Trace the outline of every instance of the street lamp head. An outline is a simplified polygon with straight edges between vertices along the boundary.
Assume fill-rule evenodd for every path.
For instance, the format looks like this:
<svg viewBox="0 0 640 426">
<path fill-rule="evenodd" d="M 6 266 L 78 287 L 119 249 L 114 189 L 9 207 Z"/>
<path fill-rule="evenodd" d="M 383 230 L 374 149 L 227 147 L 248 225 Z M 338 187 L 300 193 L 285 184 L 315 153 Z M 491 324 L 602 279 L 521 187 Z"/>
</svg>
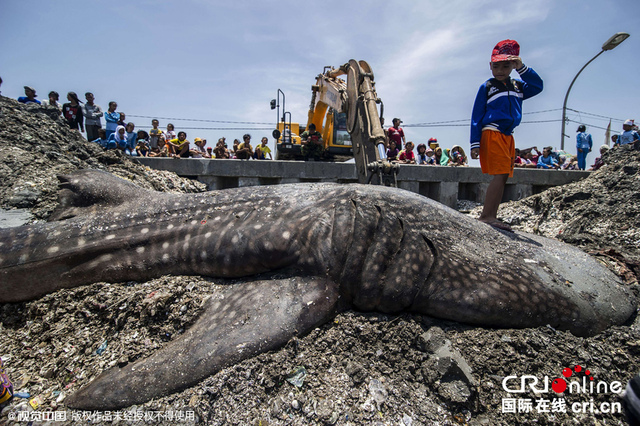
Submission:
<svg viewBox="0 0 640 426">
<path fill-rule="evenodd" d="M 612 50 L 620 44 L 630 36 L 628 33 L 620 32 L 618 32 L 611 37 L 603 44 L 602 49 L 604 51 Z"/>
</svg>

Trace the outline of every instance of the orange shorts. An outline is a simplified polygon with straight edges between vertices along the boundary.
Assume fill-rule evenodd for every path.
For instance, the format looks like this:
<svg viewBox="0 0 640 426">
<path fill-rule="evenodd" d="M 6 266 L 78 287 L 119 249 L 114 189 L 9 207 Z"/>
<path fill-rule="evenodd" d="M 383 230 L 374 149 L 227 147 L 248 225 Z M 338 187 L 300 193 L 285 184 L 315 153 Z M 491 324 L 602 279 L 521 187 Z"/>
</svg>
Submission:
<svg viewBox="0 0 640 426">
<path fill-rule="evenodd" d="M 483 173 L 491 175 L 495 175 L 508 174 L 511 178 L 513 174 L 515 155 L 515 143 L 512 135 L 507 136 L 498 131 L 490 130 L 483 130 L 481 137 L 479 154 L 481 167 Z"/>
</svg>

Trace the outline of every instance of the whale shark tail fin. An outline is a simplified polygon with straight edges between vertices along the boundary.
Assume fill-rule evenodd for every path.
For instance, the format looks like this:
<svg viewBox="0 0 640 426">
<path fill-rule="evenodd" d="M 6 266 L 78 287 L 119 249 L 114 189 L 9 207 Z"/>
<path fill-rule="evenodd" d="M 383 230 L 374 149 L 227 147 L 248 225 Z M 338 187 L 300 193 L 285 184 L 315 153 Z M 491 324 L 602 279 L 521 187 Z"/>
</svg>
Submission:
<svg viewBox="0 0 640 426">
<path fill-rule="evenodd" d="M 91 213 L 98 209 L 119 205 L 132 199 L 138 199 L 148 193 L 145 189 L 140 188 L 132 183 L 106 172 L 98 170 L 81 170 L 68 175 L 59 175 L 58 206 L 50 216 L 49 221 L 58 221 Z"/>
<path fill-rule="evenodd" d="M 207 302 L 198 320 L 182 335 L 149 357 L 130 364 L 120 369 L 114 368 L 105 372 L 88 385 L 66 399 L 65 404 L 72 408 L 88 410 L 116 409 L 146 402 L 151 399 L 178 391 L 193 385 L 224 368 L 257 354 L 278 348 L 297 335 L 306 334 L 335 315 L 339 300 L 337 284 L 325 277 L 292 277 L 281 279 L 264 280 L 232 285 L 225 288 L 220 295 L 213 296 Z"/>
</svg>

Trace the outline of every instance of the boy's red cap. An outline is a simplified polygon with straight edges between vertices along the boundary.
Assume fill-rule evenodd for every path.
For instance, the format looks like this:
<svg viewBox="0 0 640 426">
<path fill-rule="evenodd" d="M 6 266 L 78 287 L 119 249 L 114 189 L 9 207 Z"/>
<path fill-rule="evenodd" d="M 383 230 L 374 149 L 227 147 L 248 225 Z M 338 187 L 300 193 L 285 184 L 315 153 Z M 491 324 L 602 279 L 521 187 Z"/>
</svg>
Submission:
<svg viewBox="0 0 640 426">
<path fill-rule="evenodd" d="M 491 58 L 491 62 L 496 62 L 507 61 L 509 56 L 519 56 L 520 47 L 517 41 L 508 39 L 499 42 L 494 48 L 492 52 Z"/>
</svg>

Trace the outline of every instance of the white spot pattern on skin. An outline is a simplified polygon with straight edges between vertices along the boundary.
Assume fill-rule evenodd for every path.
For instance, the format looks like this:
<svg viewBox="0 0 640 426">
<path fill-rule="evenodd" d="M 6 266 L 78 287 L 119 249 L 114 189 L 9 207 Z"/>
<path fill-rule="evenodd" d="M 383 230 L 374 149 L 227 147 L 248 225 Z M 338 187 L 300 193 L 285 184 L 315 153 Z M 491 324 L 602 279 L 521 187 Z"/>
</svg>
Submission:
<svg viewBox="0 0 640 426">
<path fill-rule="evenodd" d="M 78 247 L 82 247 L 83 246 L 87 243 L 86 242 L 83 238 L 79 238 L 77 242 Z"/>
<path fill-rule="evenodd" d="M 114 239 L 116 236 L 115 234 L 111 234 L 107 236 L 106 235 L 105 239 L 108 240 Z"/>
<path fill-rule="evenodd" d="M 141 254 L 145 252 L 145 247 L 141 246 L 142 247 L 137 247 L 136 250 L 137 253 Z"/>
<path fill-rule="evenodd" d="M 191 225 L 195 225 L 199 222 L 197 220 L 193 220 L 189 223 L 191 223 Z"/>
<path fill-rule="evenodd" d="M 231 243 L 236 244 L 237 244 L 237 243 L 239 239 L 237 235 L 234 235 L 231 240 Z"/>
<path fill-rule="evenodd" d="M 162 245 L 162 247 L 165 251 L 169 246 L 170 245 L 169 242 L 165 242 Z"/>
<path fill-rule="evenodd" d="M 28 259 L 28 255 L 26 254 L 24 254 L 20 256 L 19 261 L 21 263 L 23 263 L 27 261 Z"/>
<path fill-rule="evenodd" d="M 164 253 L 166 254 L 163 254 L 162 259 L 165 263 L 166 262 L 169 260 L 170 256 L 168 253 Z"/>
<path fill-rule="evenodd" d="M 210 238 L 212 234 L 211 232 L 207 232 L 205 235 L 205 238 Z"/>
<path fill-rule="evenodd" d="M 253 229 L 258 230 L 262 228 L 262 225 L 260 224 L 258 224 L 253 227 L 255 228 Z"/>
<path fill-rule="evenodd" d="M 170 230 L 174 228 L 174 225 L 173 224 L 169 224 L 167 227 L 167 230 Z"/>
<path fill-rule="evenodd" d="M 289 239 L 291 235 L 292 234 L 288 231 L 284 231 L 282 235 L 283 238 L 285 239 Z"/>
<path fill-rule="evenodd" d="M 141 228 L 141 233 L 144 234 L 148 233 L 149 232 L 149 228 L 143 228 L 142 230 Z"/>
<path fill-rule="evenodd" d="M 49 253 L 52 254 L 58 252 L 60 248 L 58 247 L 60 246 L 53 246 L 47 249 L 48 254 Z"/>
</svg>

